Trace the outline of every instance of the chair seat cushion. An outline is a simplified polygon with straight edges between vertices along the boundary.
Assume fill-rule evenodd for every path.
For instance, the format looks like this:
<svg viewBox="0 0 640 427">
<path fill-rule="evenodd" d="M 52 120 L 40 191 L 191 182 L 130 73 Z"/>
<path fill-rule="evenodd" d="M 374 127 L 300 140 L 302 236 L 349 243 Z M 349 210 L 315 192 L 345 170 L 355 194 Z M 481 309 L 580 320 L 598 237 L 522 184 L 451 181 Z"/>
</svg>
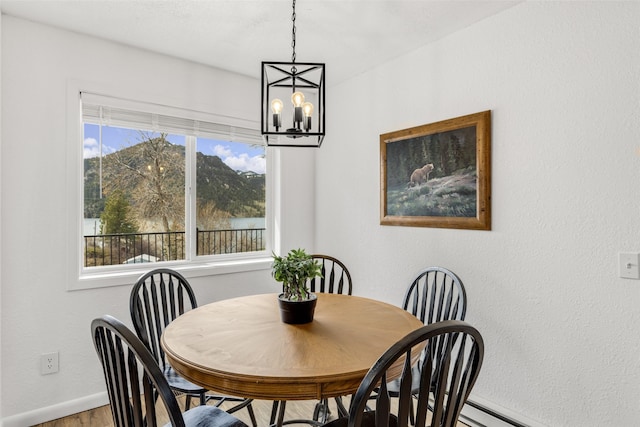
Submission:
<svg viewBox="0 0 640 427">
<path fill-rule="evenodd" d="M 183 413 L 183 417 L 186 427 L 248 427 L 245 423 L 221 409 L 214 406 L 200 405 Z M 164 426 L 167 427 L 171 426 L 171 422 Z"/>
<path fill-rule="evenodd" d="M 361 427 L 375 427 L 375 411 L 368 411 L 363 413 L 363 415 Z M 347 427 L 349 419 L 348 417 L 342 417 L 325 423 L 322 427 Z M 390 414 L 389 420 L 388 427 L 397 427 L 398 424 L 396 415 Z"/>
<path fill-rule="evenodd" d="M 420 389 L 421 373 L 421 369 L 415 364 L 412 368 L 412 383 L 411 387 L 412 391 L 412 394 L 417 394 Z M 395 379 L 388 382 L 387 385 L 387 390 L 390 396 L 394 397 L 398 397 L 400 390 L 400 379 Z"/>
<path fill-rule="evenodd" d="M 171 367 L 167 365 L 167 366 L 162 369 L 165 377 L 171 388 L 178 391 L 185 393 L 192 394 L 201 394 L 207 392 L 204 388 L 192 383 L 181 376 Z"/>
</svg>

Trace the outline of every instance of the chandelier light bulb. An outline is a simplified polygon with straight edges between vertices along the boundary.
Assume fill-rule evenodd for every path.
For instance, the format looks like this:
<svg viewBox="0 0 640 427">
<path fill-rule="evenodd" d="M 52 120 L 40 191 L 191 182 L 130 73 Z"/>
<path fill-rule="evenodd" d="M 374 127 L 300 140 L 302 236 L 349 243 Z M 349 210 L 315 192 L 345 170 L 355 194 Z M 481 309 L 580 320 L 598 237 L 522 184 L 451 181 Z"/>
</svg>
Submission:
<svg viewBox="0 0 640 427">
<path fill-rule="evenodd" d="M 312 116 L 314 107 L 312 103 L 310 102 L 306 102 L 302 104 L 302 106 L 303 112 L 305 117 L 310 117 Z"/>
<path fill-rule="evenodd" d="M 302 104 L 302 108 L 304 116 L 304 130 L 308 132 L 310 131 L 311 127 L 312 116 L 314 107 L 312 103 L 310 102 L 306 102 Z"/>
<path fill-rule="evenodd" d="M 294 92 L 291 97 L 291 100 L 295 108 L 296 107 L 301 107 L 305 100 L 304 94 L 301 92 Z"/>
<path fill-rule="evenodd" d="M 279 114 L 282 112 L 283 108 L 283 102 L 279 99 L 275 98 L 277 99 L 273 99 L 271 103 L 271 109 L 274 115 L 275 114 Z"/>
<path fill-rule="evenodd" d="M 271 109 L 273 113 L 273 118 L 272 116 L 273 123 L 273 125 L 276 129 L 276 133 L 282 125 L 281 118 L 281 113 L 283 109 L 283 102 L 279 99 L 277 99 L 277 98 L 272 100 L 271 105 Z"/>
</svg>

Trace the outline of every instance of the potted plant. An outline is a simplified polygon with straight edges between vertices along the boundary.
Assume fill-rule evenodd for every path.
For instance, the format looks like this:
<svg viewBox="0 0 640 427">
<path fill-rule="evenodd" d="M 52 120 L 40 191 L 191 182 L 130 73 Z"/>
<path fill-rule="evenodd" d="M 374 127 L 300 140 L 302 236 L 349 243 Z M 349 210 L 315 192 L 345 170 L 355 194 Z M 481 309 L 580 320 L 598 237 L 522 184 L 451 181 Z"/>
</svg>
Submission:
<svg viewBox="0 0 640 427">
<path fill-rule="evenodd" d="M 312 321 L 316 302 L 316 295 L 309 292 L 307 281 L 312 278 L 322 276 L 320 264 L 304 251 L 304 249 L 293 249 L 285 256 L 278 256 L 273 254 L 272 274 L 275 280 L 283 283 L 283 291 L 279 296 L 279 302 L 282 320 L 286 323 L 298 324 L 303 323 L 307 323 Z"/>
</svg>

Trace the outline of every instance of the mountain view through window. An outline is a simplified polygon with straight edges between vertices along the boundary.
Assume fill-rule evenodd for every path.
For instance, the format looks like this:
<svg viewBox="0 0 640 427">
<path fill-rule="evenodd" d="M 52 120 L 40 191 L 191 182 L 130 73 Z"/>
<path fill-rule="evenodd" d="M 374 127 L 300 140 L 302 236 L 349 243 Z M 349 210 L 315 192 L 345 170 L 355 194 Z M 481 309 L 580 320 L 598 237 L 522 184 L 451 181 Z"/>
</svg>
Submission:
<svg viewBox="0 0 640 427">
<path fill-rule="evenodd" d="M 265 179 L 266 173 L 265 150 L 263 146 L 220 140 L 88 123 L 84 123 L 84 227 L 84 267 L 151 262 L 189 260 L 195 257 L 261 251 L 265 251 Z"/>
</svg>

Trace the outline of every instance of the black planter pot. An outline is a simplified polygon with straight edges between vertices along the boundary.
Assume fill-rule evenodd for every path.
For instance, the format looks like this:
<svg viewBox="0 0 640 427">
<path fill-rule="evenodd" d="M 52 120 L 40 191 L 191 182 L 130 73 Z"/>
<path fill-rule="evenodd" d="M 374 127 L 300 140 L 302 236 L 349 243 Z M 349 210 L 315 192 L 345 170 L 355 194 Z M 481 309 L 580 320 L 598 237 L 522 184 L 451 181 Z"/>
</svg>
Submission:
<svg viewBox="0 0 640 427">
<path fill-rule="evenodd" d="M 283 299 L 283 294 L 279 294 L 278 299 L 280 309 L 281 319 L 284 323 L 291 324 L 303 324 L 313 322 L 314 313 L 317 300 L 317 296 L 314 294 L 309 294 L 309 299 L 302 301 L 291 301 Z"/>
</svg>

